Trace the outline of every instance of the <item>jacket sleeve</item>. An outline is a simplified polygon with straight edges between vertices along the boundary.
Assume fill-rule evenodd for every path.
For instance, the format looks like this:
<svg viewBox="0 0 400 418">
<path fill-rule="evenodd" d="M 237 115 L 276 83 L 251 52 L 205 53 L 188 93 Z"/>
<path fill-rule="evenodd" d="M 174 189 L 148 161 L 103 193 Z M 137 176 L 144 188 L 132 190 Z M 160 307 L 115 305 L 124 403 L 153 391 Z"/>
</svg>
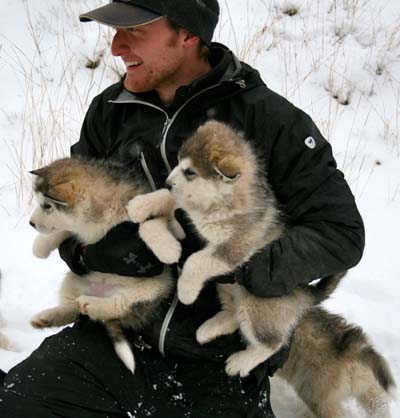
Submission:
<svg viewBox="0 0 400 418">
<path fill-rule="evenodd" d="M 322 136 L 310 118 L 297 108 L 290 120 L 290 124 L 278 130 L 275 139 L 270 140 L 267 162 L 268 179 L 285 214 L 285 231 L 281 238 L 257 253 L 240 271 L 239 280 L 253 293 L 261 297 L 283 296 L 300 284 L 306 284 L 315 279 L 347 270 L 357 264 L 361 258 L 364 246 L 364 227 L 353 196 L 343 175 L 337 168 L 330 145 Z"/>
</svg>

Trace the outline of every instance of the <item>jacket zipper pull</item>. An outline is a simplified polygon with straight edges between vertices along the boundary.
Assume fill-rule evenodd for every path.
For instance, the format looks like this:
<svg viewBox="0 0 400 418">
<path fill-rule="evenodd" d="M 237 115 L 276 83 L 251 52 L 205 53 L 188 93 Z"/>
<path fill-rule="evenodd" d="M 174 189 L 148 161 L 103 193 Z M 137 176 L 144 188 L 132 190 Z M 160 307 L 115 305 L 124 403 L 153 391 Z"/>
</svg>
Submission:
<svg viewBox="0 0 400 418">
<path fill-rule="evenodd" d="M 237 83 L 242 89 L 246 88 L 247 84 L 246 86 L 246 81 L 243 79 L 236 81 L 236 85 Z"/>
</svg>

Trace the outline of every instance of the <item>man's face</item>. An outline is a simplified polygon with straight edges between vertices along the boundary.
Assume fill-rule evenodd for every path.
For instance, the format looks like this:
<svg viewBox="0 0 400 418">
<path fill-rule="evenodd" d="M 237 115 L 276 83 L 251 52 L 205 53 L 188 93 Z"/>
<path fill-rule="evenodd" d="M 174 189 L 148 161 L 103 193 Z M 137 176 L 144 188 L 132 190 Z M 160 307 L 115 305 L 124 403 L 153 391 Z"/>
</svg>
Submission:
<svg viewBox="0 0 400 418">
<path fill-rule="evenodd" d="M 164 17 L 151 23 L 135 28 L 118 28 L 113 40 L 111 49 L 113 55 L 121 57 L 126 65 L 126 77 L 124 83 L 125 88 L 130 91 L 137 93 L 160 89 L 173 86 L 179 86 L 179 81 L 182 71 L 182 66 L 185 60 L 184 49 L 182 46 L 186 34 L 181 31 L 178 33 L 171 28 Z"/>
</svg>

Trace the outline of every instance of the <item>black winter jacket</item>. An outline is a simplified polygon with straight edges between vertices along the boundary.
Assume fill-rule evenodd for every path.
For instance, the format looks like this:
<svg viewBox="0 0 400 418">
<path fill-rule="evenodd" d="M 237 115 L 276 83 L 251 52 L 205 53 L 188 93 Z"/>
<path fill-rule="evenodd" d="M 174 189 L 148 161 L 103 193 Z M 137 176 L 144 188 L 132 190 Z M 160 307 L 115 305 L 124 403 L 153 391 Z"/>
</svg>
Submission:
<svg viewBox="0 0 400 418">
<path fill-rule="evenodd" d="M 183 141 L 195 131 L 199 125 L 212 118 L 227 123 L 239 131 L 256 147 L 265 162 L 268 180 L 286 216 L 286 230 L 284 236 L 254 256 L 240 272 L 240 281 L 254 294 L 267 297 L 283 295 L 298 285 L 335 273 L 343 271 L 357 264 L 361 257 L 364 245 L 364 227 L 352 194 L 341 172 L 337 169 L 330 145 L 323 137 L 309 116 L 267 87 L 256 70 L 238 61 L 231 51 L 218 44 L 213 44 L 210 63 L 214 66 L 211 73 L 187 86 L 178 89 L 174 103 L 168 107 L 163 106 L 155 93 L 133 94 L 123 89 L 123 81 L 111 86 L 93 100 L 85 118 L 79 142 L 72 147 L 72 153 L 98 158 L 112 158 L 128 165 L 140 162 L 154 188 L 160 188 L 168 173 L 177 164 L 177 153 Z M 219 309 L 216 298 L 210 296 L 208 302 L 199 300 L 191 307 L 178 306 L 177 314 L 184 323 L 189 321 L 193 329 Z M 154 166 L 146 157 L 150 145 L 163 162 Z M 182 331 L 182 338 L 194 338 L 194 334 L 189 335 Z M 206 287 L 203 293 L 214 292 Z"/>
</svg>

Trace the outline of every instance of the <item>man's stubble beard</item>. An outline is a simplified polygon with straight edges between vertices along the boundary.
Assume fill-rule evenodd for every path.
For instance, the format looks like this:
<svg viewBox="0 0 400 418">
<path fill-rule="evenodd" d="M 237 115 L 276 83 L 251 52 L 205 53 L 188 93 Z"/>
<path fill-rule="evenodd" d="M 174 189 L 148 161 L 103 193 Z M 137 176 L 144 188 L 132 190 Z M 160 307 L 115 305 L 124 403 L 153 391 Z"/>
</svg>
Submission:
<svg viewBox="0 0 400 418">
<path fill-rule="evenodd" d="M 156 67 L 152 66 L 148 71 L 145 78 L 141 81 L 136 79 L 135 75 L 133 73 L 131 80 L 128 73 L 124 82 L 124 87 L 128 90 L 134 93 L 143 93 L 155 90 L 170 85 L 174 85 L 179 82 L 180 72 L 183 62 L 183 58 L 178 57 L 174 54 L 168 55 L 168 51 L 176 49 L 178 42 L 178 33 L 173 33 L 170 39 L 165 43 L 165 51 L 163 52 L 167 54 L 167 59 L 172 56 L 176 59 L 173 61 L 168 61 L 168 65 L 164 66 L 162 62 Z M 163 61 L 163 57 L 161 57 L 161 61 Z"/>
</svg>

